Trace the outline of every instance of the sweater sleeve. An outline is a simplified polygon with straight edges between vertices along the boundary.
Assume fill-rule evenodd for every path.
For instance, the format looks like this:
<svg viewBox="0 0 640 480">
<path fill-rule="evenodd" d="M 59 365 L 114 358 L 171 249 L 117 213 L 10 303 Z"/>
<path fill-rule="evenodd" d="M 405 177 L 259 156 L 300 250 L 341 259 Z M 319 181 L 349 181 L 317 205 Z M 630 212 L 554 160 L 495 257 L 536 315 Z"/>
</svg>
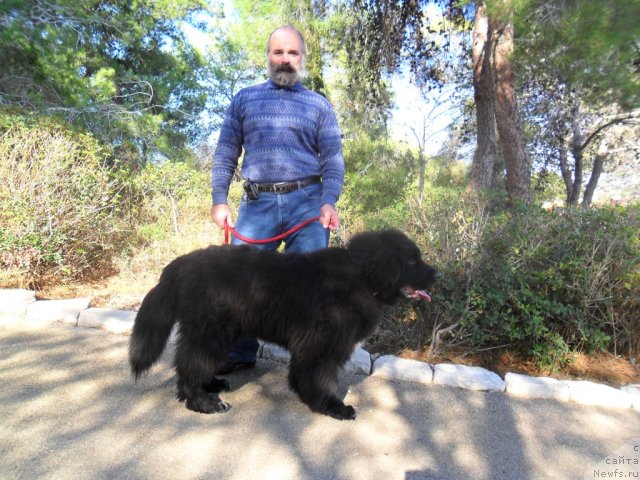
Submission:
<svg viewBox="0 0 640 480">
<path fill-rule="evenodd" d="M 239 106 L 240 100 L 237 94 L 233 99 L 225 114 L 225 118 L 221 127 L 219 137 L 214 155 L 211 173 L 212 197 L 213 205 L 222 204 L 226 204 L 227 200 L 230 183 L 237 168 L 239 158 L 242 152 L 243 139 L 242 124 L 241 117 L 239 113 Z"/>
<path fill-rule="evenodd" d="M 318 135 L 319 161 L 321 166 L 323 183 L 322 204 L 329 204 L 335 206 L 341 192 L 343 184 L 345 170 L 344 161 L 342 153 L 342 142 L 341 135 L 337 119 L 332 107 L 327 101 L 327 109 L 321 123 Z"/>
</svg>

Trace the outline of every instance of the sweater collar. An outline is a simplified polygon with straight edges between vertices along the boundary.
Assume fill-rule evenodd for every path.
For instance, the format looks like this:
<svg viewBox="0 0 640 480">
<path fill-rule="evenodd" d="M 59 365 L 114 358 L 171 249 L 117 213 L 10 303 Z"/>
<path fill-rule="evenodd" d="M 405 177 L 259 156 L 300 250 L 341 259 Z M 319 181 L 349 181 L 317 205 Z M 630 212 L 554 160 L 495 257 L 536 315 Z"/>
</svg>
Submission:
<svg viewBox="0 0 640 480">
<path fill-rule="evenodd" d="M 278 90 L 278 89 L 291 90 L 295 91 L 300 92 L 304 90 L 304 88 L 301 83 L 302 82 L 296 82 L 293 86 L 289 87 L 287 87 L 281 86 L 277 84 L 270 79 L 268 79 L 267 82 L 267 86 L 268 88 Z"/>
</svg>

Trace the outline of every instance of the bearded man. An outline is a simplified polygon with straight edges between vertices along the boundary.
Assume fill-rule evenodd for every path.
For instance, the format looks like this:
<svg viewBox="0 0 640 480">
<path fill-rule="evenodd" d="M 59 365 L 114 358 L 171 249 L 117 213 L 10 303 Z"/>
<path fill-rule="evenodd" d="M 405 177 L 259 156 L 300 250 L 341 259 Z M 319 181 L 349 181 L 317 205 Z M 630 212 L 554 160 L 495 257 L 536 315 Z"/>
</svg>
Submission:
<svg viewBox="0 0 640 480">
<path fill-rule="evenodd" d="M 269 78 L 267 82 L 243 89 L 232 99 L 221 128 L 212 166 L 212 201 L 211 215 L 213 222 L 221 228 L 227 223 L 242 235 L 254 239 L 271 238 L 288 231 L 309 218 L 320 216 L 319 222 L 314 222 L 284 238 L 285 252 L 308 252 L 328 247 L 329 233 L 339 227 L 339 218 L 335 205 L 341 192 L 344 176 L 344 164 L 340 131 L 333 108 L 326 98 L 303 87 L 301 82 L 305 75 L 306 46 L 302 34 L 289 24 L 273 31 L 267 40 L 267 62 Z M 225 374 L 241 368 L 251 368 L 255 365 L 258 343 L 256 339 L 242 339 L 233 349 L 226 364 L 216 370 L 218 374 Z M 244 148 L 241 171 L 245 190 L 235 223 L 227 201 L 230 184 Z M 279 247 L 280 242 L 270 242 L 256 247 L 275 250 Z M 233 237 L 232 244 L 244 243 Z"/>
</svg>

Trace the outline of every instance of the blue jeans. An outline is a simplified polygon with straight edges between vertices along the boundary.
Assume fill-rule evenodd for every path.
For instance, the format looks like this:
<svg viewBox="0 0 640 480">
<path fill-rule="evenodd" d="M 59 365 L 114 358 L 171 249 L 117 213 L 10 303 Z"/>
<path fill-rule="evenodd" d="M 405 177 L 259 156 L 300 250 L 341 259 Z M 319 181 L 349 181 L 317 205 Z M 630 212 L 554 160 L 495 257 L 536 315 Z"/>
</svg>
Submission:
<svg viewBox="0 0 640 480">
<path fill-rule="evenodd" d="M 242 199 L 235 224 L 235 228 L 239 234 L 249 238 L 258 240 L 274 237 L 283 233 L 308 219 L 319 215 L 321 204 L 322 185 L 317 183 L 292 192 L 281 194 L 260 191 L 259 198 L 251 200 L 244 195 Z M 278 241 L 265 244 L 253 244 L 258 249 L 277 250 L 283 241 L 285 248 L 285 253 L 294 252 L 302 253 L 327 248 L 329 239 L 329 230 L 322 227 L 321 223 L 316 221 L 291 234 L 282 241 Z M 244 338 L 237 341 L 229 357 L 233 360 L 248 362 L 255 362 L 259 345 L 256 338 Z M 236 245 L 243 244 L 243 241 L 233 237 L 231 244 Z"/>
</svg>

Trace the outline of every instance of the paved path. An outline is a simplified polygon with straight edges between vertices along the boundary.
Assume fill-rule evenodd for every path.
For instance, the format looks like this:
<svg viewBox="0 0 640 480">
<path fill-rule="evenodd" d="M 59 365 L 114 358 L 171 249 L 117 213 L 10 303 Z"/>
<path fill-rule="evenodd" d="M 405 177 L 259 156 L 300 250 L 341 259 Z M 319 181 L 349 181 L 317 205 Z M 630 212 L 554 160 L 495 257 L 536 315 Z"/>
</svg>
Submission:
<svg viewBox="0 0 640 480">
<path fill-rule="evenodd" d="M 618 459 L 621 446 L 630 462 L 620 468 L 633 471 L 633 462 L 640 454 L 640 420 L 640 414 L 632 409 L 617 410 L 540 400 L 522 400 L 499 393 L 475 392 L 453 388 L 390 382 L 373 377 L 343 374 L 340 386 L 346 402 L 355 405 L 359 415 L 355 422 L 341 422 L 309 412 L 286 387 L 286 367 L 261 360 L 255 370 L 229 376 L 234 390 L 222 397 L 234 406 L 227 414 L 203 415 L 190 412 L 174 399 L 174 381 L 169 350 L 145 378 L 135 384 L 129 377 L 127 359 L 128 337 L 55 324 L 34 330 L 0 327 L 0 478 L 5 479 L 282 479 L 453 479 L 596 478 L 594 472 L 609 454 Z"/>
</svg>

